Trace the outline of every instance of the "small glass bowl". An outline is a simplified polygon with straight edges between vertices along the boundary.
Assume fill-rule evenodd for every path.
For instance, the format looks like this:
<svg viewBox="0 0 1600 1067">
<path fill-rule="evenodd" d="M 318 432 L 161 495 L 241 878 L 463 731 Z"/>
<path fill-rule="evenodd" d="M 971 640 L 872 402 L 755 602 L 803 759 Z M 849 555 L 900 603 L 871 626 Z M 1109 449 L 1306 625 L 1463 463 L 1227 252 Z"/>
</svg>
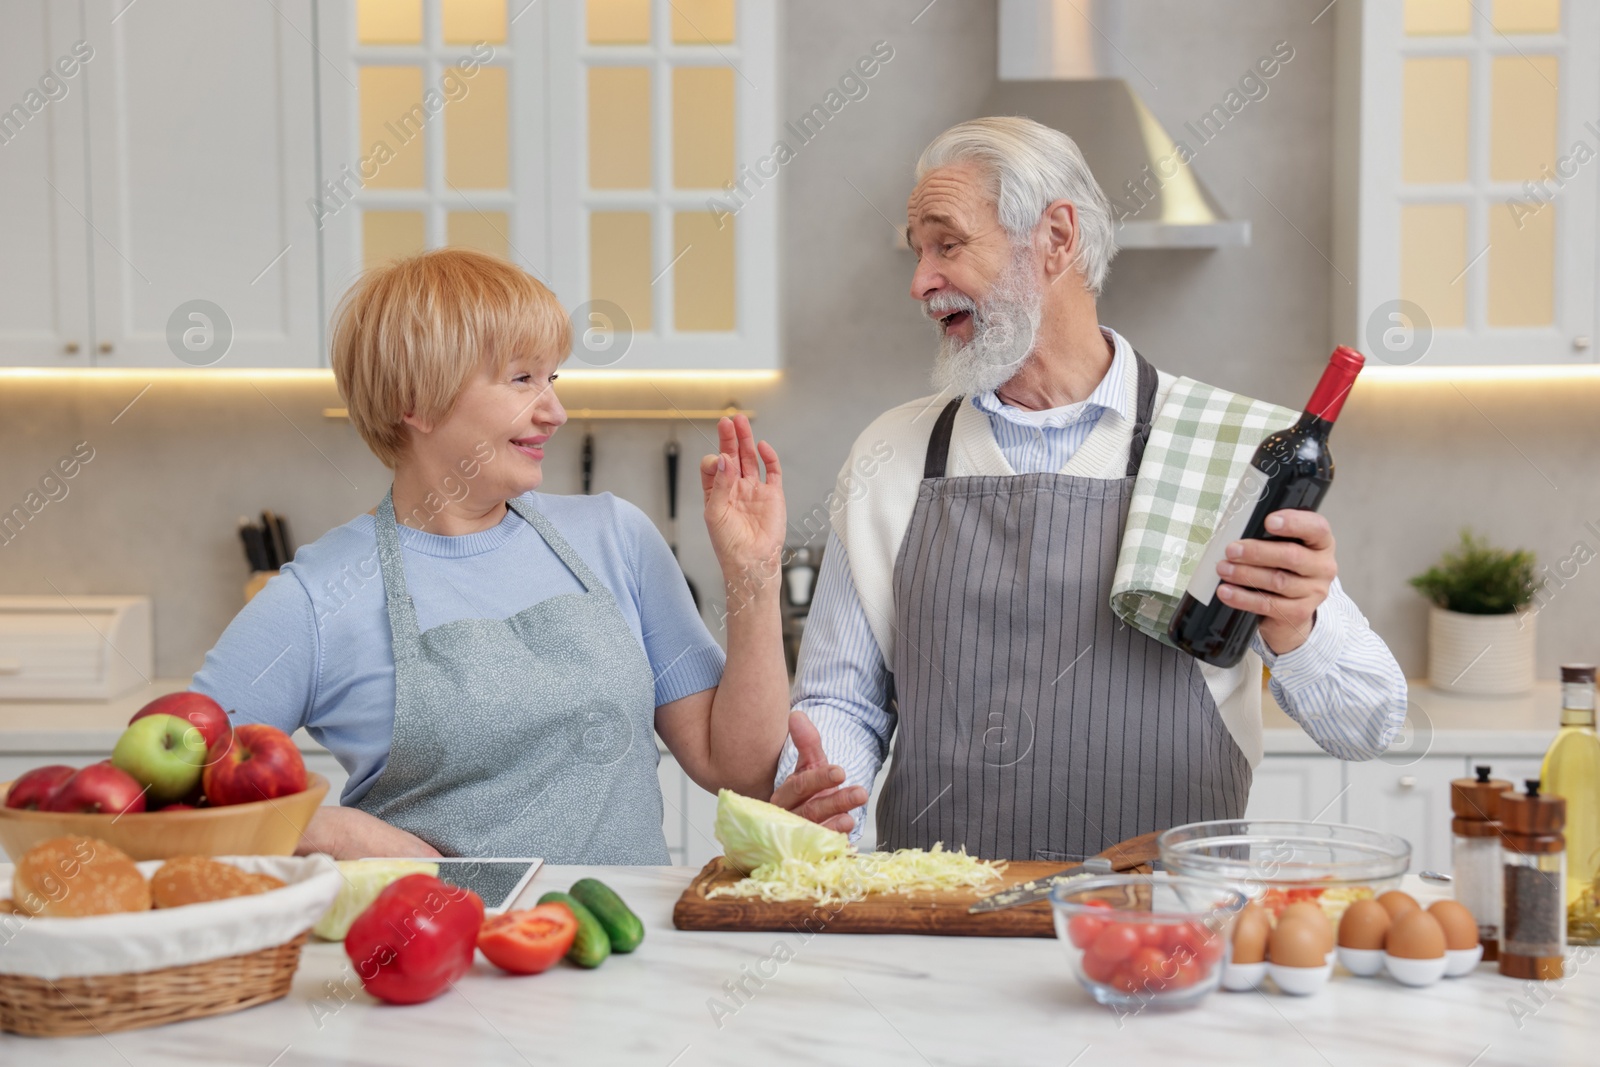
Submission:
<svg viewBox="0 0 1600 1067">
<path fill-rule="evenodd" d="M 1070 881 L 1055 887 L 1051 897 L 1056 933 L 1068 956 L 1074 975 L 1097 1002 L 1124 1011 L 1193 1005 L 1217 987 L 1231 949 L 1232 926 L 1247 899 L 1240 891 L 1202 880 L 1164 875 L 1115 874 Z"/>
<path fill-rule="evenodd" d="M 1401 837 L 1360 827 L 1293 820 L 1240 819 L 1193 823 L 1175 827 L 1161 834 L 1157 841 L 1161 862 L 1171 874 L 1198 878 L 1242 890 L 1275 916 L 1290 903 L 1315 900 L 1336 927 L 1349 904 L 1398 887 L 1411 859 L 1411 846 Z"/>
</svg>

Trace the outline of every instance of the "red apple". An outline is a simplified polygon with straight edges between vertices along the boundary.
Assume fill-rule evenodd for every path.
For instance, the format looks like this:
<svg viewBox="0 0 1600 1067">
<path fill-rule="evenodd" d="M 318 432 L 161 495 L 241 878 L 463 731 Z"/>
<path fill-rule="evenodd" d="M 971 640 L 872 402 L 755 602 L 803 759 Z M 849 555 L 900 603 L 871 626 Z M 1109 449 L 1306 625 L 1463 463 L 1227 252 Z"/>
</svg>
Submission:
<svg viewBox="0 0 1600 1067">
<path fill-rule="evenodd" d="M 139 782 L 130 775 L 106 761 L 88 766 L 78 771 L 57 789 L 42 810 L 54 812 L 130 814 L 145 811 L 147 806 L 143 788 Z"/>
<path fill-rule="evenodd" d="M 233 729 L 231 736 L 220 741 L 208 752 L 202 779 L 203 791 L 212 807 L 270 799 L 303 791 L 307 786 L 307 776 L 302 757 L 288 734 L 266 724 L 244 724 Z"/>
<path fill-rule="evenodd" d="M 66 781 L 76 773 L 76 768 L 65 765 L 48 765 L 30 770 L 17 778 L 12 784 L 5 798 L 5 807 L 32 810 L 43 809 L 50 796 Z"/>
<path fill-rule="evenodd" d="M 157 714 L 169 714 L 184 719 L 199 730 L 208 749 L 231 731 L 231 723 L 227 713 L 216 701 L 202 694 L 194 692 L 178 692 L 158 698 L 144 706 L 129 720 L 129 724 L 147 716 Z"/>
</svg>

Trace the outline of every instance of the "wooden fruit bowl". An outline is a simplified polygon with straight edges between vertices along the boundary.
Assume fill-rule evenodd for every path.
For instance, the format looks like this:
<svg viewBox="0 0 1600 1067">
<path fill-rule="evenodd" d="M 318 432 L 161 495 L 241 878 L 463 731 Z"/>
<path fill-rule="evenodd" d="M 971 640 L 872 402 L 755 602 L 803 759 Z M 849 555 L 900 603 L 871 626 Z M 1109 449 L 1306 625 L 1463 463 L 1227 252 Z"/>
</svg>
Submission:
<svg viewBox="0 0 1600 1067">
<path fill-rule="evenodd" d="M 162 811 L 122 815 L 43 812 L 0 807 L 0 846 L 14 861 L 35 844 L 60 836 L 79 835 L 101 839 L 124 851 L 135 861 L 162 859 L 183 855 L 290 855 L 330 787 L 326 777 L 309 772 L 305 791 L 273 799 L 196 810 Z M 0 784 L 0 797 L 8 790 L 10 782 Z"/>
</svg>

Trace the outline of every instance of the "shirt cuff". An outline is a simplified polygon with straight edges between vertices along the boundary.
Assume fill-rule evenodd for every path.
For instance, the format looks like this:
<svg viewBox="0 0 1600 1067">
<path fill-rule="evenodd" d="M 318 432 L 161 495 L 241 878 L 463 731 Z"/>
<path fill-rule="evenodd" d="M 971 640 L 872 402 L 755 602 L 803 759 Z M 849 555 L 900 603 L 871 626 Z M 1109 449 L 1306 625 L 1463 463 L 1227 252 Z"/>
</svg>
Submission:
<svg viewBox="0 0 1600 1067">
<path fill-rule="evenodd" d="M 660 707 L 692 694 L 716 687 L 720 684 L 725 662 L 725 655 L 719 646 L 713 645 L 691 646 L 658 673 L 654 683 L 656 706 Z"/>
<path fill-rule="evenodd" d="M 1346 620 L 1333 604 L 1331 595 L 1315 612 L 1308 637 L 1297 648 L 1281 654 L 1274 653 L 1257 631 L 1251 643 L 1276 680 L 1287 689 L 1295 689 L 1322 680 L 1334 667 L 1344 648 L 1346 636 Z"/>
<path fill-rule="evenodd" d="M 780 756 L 773 785 L 775 791 L 794 771 L 798 762 L 798 752 L 792 738 L 786 738 Z"/>
</svg>

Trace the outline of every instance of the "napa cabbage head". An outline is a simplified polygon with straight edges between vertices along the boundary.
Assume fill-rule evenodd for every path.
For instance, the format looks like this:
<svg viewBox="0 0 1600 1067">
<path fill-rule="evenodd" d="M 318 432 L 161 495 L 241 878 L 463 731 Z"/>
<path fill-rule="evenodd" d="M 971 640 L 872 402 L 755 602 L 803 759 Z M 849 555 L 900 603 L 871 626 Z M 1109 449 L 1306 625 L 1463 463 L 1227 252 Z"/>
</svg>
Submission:
<svg viewBox="0 0 1600 1067">
<path fill-rule="evenodd" d="M 852 849 L 845 833 L 829 829 L 777 806 L 723 789 L 719 792 L 714 834 L 724 848 L 727 863 L 746 875 L 758 867 L 790 859 L 815 862 L 844 855 Z"/>
</svg>

